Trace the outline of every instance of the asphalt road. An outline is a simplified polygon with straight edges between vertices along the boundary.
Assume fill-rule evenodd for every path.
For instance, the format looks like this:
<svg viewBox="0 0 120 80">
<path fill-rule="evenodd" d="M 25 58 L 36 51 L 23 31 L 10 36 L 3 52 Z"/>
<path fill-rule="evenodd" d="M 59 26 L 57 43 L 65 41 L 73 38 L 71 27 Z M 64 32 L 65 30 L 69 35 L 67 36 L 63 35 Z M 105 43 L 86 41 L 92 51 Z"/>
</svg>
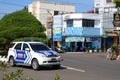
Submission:
<svg viewBox="0 0 120 80">
<path fill-rule="evenodd" d="M 56 74 L 59 74 L 60 76 L 60 80 L 120 80 L 120 60 L 112 60 L 114 61 L 106 60 L 105 57 L 105 53 L 64 53 L 66 54 L 61 54 L 61 55 L 64 60 L 62 63 L 62 67 L 59 69 L 54 69 L 50 67 L 46 67 L 41 69 L 37 71 L 32 70 L 31 67 L 21 67 L 23 66 L 12 67 L 8 70 L 13 71 L 14 71 L 19 68 L 22 68 L 24 70 L 23 75 L 24 73 L 23 77 L 27 77 L 29 76 L 35 80 L 54 80 Z M 0 80 L 2 80 L 2 72 L 0 72 Z"/>
</svg>

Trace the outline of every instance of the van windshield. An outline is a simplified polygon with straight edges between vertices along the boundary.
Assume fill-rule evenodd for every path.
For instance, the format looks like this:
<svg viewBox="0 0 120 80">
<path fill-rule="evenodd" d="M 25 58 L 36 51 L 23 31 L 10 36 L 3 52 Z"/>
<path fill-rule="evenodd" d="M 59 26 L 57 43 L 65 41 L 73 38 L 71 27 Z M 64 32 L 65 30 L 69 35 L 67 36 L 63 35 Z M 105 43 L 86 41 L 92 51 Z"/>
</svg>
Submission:
<svg viewBox="0 0 120 80">
<path fill-rule="evenodd" d="M 30 43 L 31 48 L 35 51 L 37 50 L 41 51 L 50 50 L 49 47 L 48 48 L 45 44 L 35 43 Z"/>
</svg>

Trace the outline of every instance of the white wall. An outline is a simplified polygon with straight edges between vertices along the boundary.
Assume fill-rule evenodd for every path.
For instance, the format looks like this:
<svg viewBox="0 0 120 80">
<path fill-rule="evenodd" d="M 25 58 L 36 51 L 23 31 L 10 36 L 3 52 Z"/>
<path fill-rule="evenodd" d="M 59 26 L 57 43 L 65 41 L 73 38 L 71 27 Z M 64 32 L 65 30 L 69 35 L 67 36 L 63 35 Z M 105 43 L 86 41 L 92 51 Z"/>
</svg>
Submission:
<svg viewBox="0 0 120 80">
<path fill-rule="evenodd" d="M 54 11 L 58 11 L 62 13 L 62 12 L 65 13 L 75 12 L 75 6 L 71 4 L 59 3 L 53 2 L 39 1 L 36 1 L 32 2 L 32 3 L 28 5 L 28 9 L 30 13 L 31 11 L 33 15 L 46 27 L 47 19 L 49 17 L 54 16 Z M 50 13 L 48 13 L 49 10 Z"/>
<path fill-rule="evenodd" d="M 82 20 L 81 19 L 77 19 L 73 21 L 74 28 L 75 27 L 82 27 Z"/>
<path fill-rule="evenodd" d="M 94 8 L 99 8 L 99 12 L 101 13 L 108 12 L 115 12 L 117 10 L 114 8 L 115 6 L 116 5 L 112 2 L 106 2 L 106 0 L 94 0 Z"/>
<path fill-rule="evenodd" d="M 75 27 L 82 27 L 82 19 L 91 19 L 95 20 L 95 26 L 93 27 L 97 27 L 100 28 L 101 27 L 100 22 L 100 18 L 99 14 L 85 13 L 72 13 L 70 14 L 65 14 L 64 17 L 64 21 L 71 19 L 73 19 L 74 28 Z M 63 27 L 65 27 L 68 25 L 66 24 L 67 25 Z"/>
</svg>

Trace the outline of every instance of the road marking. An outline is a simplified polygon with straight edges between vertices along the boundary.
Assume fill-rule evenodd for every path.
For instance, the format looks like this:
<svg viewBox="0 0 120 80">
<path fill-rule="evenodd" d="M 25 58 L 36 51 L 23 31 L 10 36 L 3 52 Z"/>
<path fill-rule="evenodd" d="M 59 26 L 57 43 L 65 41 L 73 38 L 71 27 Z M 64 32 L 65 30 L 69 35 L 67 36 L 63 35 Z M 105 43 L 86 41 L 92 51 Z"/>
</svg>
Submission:
<svg viewBox="0 0 120 80">
<path fill-rule="evenodd" d="M 87 72 L 84 70 L 78 69 L 67 66 L 62 66 L 68 69 L 78 71 L 83 72 Z"/>
</svg>

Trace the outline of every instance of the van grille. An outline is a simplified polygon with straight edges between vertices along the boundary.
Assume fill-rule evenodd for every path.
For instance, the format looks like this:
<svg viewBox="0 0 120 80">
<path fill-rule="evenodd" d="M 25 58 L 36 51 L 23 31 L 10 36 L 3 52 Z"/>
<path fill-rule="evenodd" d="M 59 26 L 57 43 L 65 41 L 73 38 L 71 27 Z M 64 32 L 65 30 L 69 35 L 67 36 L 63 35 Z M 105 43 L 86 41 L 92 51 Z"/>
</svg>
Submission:
<svg viewBox="0 0 120 80">
<path fill-rule="evenodd" d="M 48 57 L 59 57 L 56 55 L 48 55 Z"/>
</svg>

